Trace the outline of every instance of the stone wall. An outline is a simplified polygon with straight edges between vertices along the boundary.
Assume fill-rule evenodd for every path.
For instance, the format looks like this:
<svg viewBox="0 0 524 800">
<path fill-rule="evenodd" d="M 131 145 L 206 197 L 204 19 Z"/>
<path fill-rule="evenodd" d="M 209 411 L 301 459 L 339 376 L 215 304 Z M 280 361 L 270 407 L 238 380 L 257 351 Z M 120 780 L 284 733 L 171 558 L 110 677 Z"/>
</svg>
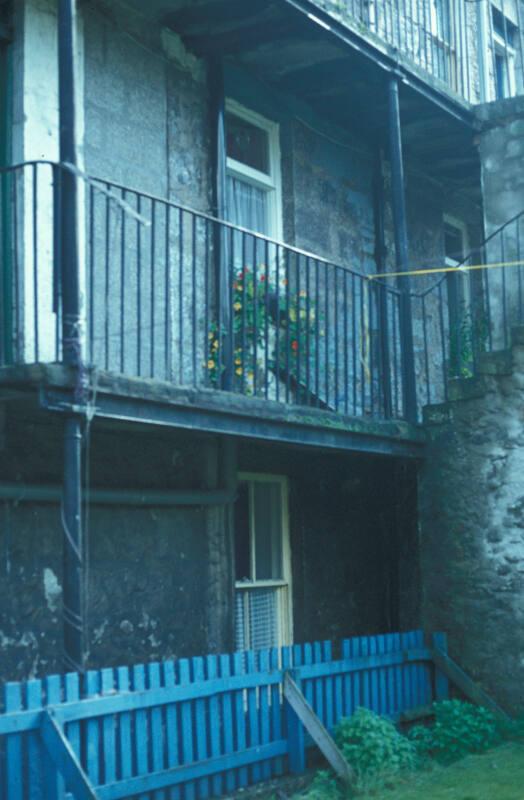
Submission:
<svg viewBox="0 0 524 800">
<path fill-rule="evenodd" d="M 524 712 L 522 685 L 524 677 L 524 460 L 524 424 L 522 416 L 524 397 L 524 329 L 514 329 L 513 347 L 509 351 L 483 355 L 478 378 L 450 382 L 450 403 L 426 408 L 426 419 L 430 442 L 426 459 L 420 473 L 419 502 L 424 624 L 428 630 L 446 630 L 449 635 L 451 655 L 510 712 Z"/>
</svg>

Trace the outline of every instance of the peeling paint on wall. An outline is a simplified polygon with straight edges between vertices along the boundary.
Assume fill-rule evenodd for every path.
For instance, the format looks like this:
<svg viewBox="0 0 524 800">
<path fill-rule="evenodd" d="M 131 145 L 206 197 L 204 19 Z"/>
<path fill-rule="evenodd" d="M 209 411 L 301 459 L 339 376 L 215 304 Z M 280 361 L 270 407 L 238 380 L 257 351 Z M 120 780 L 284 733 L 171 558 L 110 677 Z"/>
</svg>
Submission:
<svg viewBox="0 0 524 800">
<path fill-rule="evenodd" d="M 62 592 L 62 588 L 59 583 L 56 575 L 51 569 L 46 567 L 43 571 L 44 592 L 47 605 L 50 611 L 53 613 L 59 609 Z"/>
</svg>

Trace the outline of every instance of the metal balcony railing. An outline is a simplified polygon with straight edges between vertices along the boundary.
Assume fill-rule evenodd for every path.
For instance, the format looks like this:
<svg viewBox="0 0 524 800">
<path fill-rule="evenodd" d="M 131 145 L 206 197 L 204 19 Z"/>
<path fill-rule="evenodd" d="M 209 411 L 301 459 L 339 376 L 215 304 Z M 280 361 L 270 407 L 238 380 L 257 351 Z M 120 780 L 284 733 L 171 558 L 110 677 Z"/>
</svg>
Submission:
<svg viewBox="0 0 524 800">
<path fill-rule="evenodd" d="M 487 101 L 522 93 L 524 89 L 524 68 L 522 38 L 522 21 L 524 17 L 522 0 L 503 0 L 493 3 L 488 0 L 473 2 L 469 0 L 316 0 L 317 4 L 349 24 L 375 36 L 425 72 L 471 103 Z"/>
<path fill-rule="evenodd" d="M 284 404 L 311 407 L 360 417 L 404 418 L 401 322 L 401 294 L 390 279 L 371 280 L 356 270 L 154 196 L 108 182 L 91 180 L 83 182 L 81 283 L 83 287 L 85 361 L 93 367 L 115 373 L 170 382 L 176 386 L 225 391 Z M 2 252 L 4 296 L 0 345 L 1 364 L 62 361 L 59 241 L 60 165 L 35 161 L 2 171 L 0 180 Z M 481 351 L 507 347 L 511 325 L 523 321 L 523 266 L 452 274 L 418 279 L 411 296 L 419 406 L 445 399 L 449 377 L 473 375 Z M 510 221 L 467 258 L 467 264 L 520 261 L 524 214 Z"/>
</svg>

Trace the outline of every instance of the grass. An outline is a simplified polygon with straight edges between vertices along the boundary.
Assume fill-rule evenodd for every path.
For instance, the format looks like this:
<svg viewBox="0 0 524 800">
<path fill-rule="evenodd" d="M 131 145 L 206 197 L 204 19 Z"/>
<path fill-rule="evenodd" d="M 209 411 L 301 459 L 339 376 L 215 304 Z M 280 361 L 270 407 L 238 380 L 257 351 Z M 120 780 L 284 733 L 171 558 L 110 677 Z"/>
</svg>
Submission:
<svg viewBox="0 0 524 800">
<path fill-rule="evenodd" d="M 360 800 L 416 800 L 524 800 L 524 744 L 510 743 L 491 750 L 481 755 L 470 755 L 447 767 L 433 766 L 427 770 L 414 773 L 400 782 L 393 788 L 374 793 L 359 795 Z"/>
</svg>

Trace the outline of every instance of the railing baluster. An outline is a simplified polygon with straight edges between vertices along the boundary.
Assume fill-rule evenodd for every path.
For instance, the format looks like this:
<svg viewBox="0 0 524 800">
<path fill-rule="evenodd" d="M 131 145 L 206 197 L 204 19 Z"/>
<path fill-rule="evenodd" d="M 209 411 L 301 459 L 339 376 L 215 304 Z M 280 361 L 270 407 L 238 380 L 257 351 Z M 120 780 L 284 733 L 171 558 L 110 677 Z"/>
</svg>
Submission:
<svg viewBox="0 0 524 800">
<path fill-rule="evenodd" d="M 122 207 L 121 214 L 120 271 L 120 369 L 121 373 L 125 373 L 125 299 L 126 295 L 125 291 L 126 277 L 125 261 L 126 243 L 126 211 Z M 121 195 L 121 200 L 125 203 L 126 193 L 122 188 Z"/>
<path fill-rule="evenodd" d="M 156 243 L 156 202 L 152 199 L 151 206 L 151 215 L 150 268 L 150 326 L 151 330 L 150 337 L 150 377 L 154 379 L 155 373 L 154 365 L 155 363 L 155 303 L 156 271 L 155 267 L 156 257 L 156 253 L 155 249 Z"/>
<path fill-rule="evenodd" d="M 183 303 L 184 287 L 183 283 L 184 279 L 184 212 L 180 208 L 178 218 L 178 236 L 179 240 L 178 255 L 179 268 L 178 281 L 178 291 L 179 295 L 178 299 L 179 335 L 179 380 L 182 385 L 184 384 L 184 336 Z M 220 309 L 220 303 L 218 300 Z"/>
<path fill-rule="evenodd" d="M 197 271 L 197 247 L 196 216 L 192 215 L 191 249 L 192 291 L 191 303 L 192 315 L 192 382 L 195 387 L 197 384 L 197 285 L 196 281 Z"/>
<path fill-rule="evenodd" d="M 141 245 L 142 241 L 141 234 L 141 222 L 137 219 L 137 306 L 137 375 L 141 376 L 141 343 L 142 317 L 141 294 Z M 137 193 L 137 213 L 141 214 L 142 210 L 141 195 Z"/>
<path fill-rule="evenodd" d="M 425 296 L 423 293 L 421 300 L 421 310 L 423 326 L 424 361 L 425 366 L 426 400 L 427 404 L 430 404 L 431 400 L 430 387 L 429 362 L 427 332 L 427 324 L 425 302 Z"/>
<path fill-rule="evenodd" d="M 39 290 L 38 231 L 38 180 L 37 163 L 32 165 L 31 173 L 32 179 L 32 245 L 33 267 L 33 288 L 34 304 L 33 308 L 34 322 L 34 345 L 35 361 L 39 362 Z"/>
</svg>

